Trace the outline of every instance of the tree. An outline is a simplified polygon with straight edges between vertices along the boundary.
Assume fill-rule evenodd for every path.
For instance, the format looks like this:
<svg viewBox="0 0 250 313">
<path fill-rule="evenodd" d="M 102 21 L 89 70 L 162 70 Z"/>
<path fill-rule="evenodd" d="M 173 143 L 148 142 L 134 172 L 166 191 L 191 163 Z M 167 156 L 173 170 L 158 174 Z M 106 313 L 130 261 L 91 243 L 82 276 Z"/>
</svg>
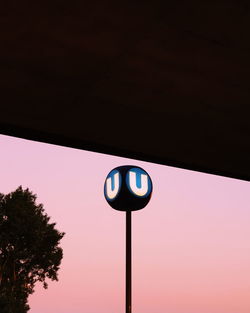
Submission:
<svg viewBox="0 0 250 313">
<path fill-rule="evenodd" d="M 60 232 L 55 229 L 55 223 L 49 223 L 50 218 L 44 211 L 42 204 L 36 204 L 36 195 L 27 189 L 23 190 L 21 186 L 8 195 L 0 194 L 0 313 L 25 313 L 30 309 L 27 302 L 28 296 L 34 292 L 35 283 L 39 281 L 43 283 L 44 288 L 48 287 L 46 279 L 58 280 L 57 274 L 63 255 L 63 251 L 58 245 L 65 233 Z"/>
</svg>

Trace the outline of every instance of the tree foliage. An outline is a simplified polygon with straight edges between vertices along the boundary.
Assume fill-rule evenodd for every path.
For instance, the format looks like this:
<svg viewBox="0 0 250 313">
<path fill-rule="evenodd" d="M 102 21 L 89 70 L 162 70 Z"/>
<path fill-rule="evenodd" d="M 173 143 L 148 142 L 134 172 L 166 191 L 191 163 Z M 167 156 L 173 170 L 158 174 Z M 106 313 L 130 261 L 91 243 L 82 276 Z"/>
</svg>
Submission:
<svg viewBox="0 0 250 313">
<path fill-rule="evenodd" d="M 28 302 L 28 296 L 34 292 L 35 283 L 39 281 L 43 283 L 44 288 L 48 287 L 46 279 L 58 280 L 58 271 L 63 255 L 63 251 L 58 245 L 64 234 L 55 229 L 55 223 L 49 223 L 50 218 L 44 211 L 42 204 L 36 204 L 36 195 L 29 191 L 29 189 L 23 190 L 21 186 L 13 192 L 6 195 L 0 194 L 0 313 L 26 313 L 29 309 Z"/>
</svg>

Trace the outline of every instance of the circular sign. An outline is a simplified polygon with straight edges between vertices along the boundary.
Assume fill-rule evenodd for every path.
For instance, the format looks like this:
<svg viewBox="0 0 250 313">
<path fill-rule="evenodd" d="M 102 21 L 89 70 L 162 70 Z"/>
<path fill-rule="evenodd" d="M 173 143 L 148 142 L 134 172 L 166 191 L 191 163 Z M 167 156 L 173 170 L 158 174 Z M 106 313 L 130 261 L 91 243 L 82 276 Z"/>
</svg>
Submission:
<svg viewBox="0 0 250 313">
<path fill-rule="evenodd" d="M 148 203 L 151 197 L 153 188 L 151 179 L 147 172 L 141 168 L 136 166 L 121 166 L 116 168 L 115 168 L 107 175 L 104 186 L 104 195 L 107 201 L 110 205 L 113 208 L 120 211 L 132 211 L 139 210 L 145 207 Z"/>
</svg>

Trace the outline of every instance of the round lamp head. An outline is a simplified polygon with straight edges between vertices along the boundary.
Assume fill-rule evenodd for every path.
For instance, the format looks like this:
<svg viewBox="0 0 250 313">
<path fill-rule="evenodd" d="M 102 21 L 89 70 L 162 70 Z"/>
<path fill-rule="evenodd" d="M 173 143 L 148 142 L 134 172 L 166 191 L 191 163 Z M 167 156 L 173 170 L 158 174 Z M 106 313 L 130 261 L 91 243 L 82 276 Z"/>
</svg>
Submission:
<svg viewBox="0 0 250 313">
<path fill-rule="evenodd" d="M 152 193 L 152 181 L 150 177 L 146 171 L 139 167 L 135 166 L 120 166 L 110 171 L 106 178 L 104 186 L 104 195 L 107 201 L 111 207 L 117 210 L 122 211 L 132 211 L 139 210 L 145 207 L 148 203 L 151 197 Z"/>
</svg>

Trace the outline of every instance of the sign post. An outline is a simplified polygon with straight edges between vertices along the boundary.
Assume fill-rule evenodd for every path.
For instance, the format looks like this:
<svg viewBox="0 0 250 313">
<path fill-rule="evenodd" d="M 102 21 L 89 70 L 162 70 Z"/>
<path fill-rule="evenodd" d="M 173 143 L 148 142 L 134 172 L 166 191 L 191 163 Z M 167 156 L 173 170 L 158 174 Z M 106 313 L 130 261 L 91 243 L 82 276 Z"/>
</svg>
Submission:
<svg viewBox="0 0 250 313">
<path fill-rule="evenodd" d="M 127 209 L 126 214 L 126 309 L 125 313 L 131 313 L 132 297 L 132 241 L 131 222 L 131 211 Z"/>
<path fill-rule="evenodd" d="M 111 207 L 119 211 L 126 211 L 126 293 L 125 297 L 126 301 L 126 313 L 132 313 L 132 241 L 132 234 L 131 230 L 132 218 L 132 212 L 144 208 L 148 203 L 152 194 L 152 180 L 146 171 L 139 167 L 133 166 L 122 166 L 115 168 L 107 175 L 104 186 L 104 194 L 105 198 Z"/>
</svg>

